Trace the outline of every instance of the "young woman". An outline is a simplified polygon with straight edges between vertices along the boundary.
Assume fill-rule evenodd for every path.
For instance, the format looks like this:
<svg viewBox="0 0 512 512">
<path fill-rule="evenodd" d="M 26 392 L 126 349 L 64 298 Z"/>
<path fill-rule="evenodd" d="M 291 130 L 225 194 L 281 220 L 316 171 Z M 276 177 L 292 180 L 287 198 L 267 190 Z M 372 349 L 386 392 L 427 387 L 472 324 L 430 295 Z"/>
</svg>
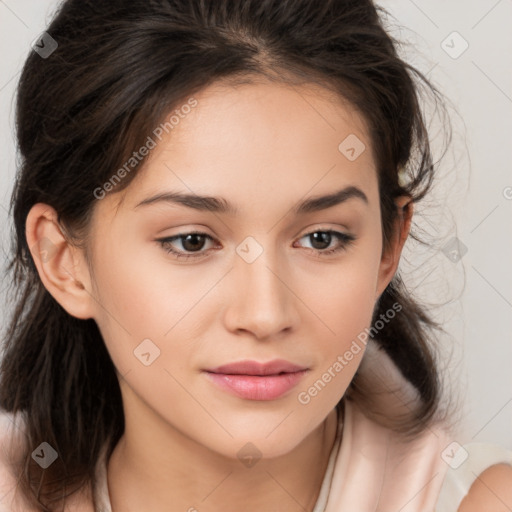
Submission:
<svg viewBox="0 0 512 512">
<path fill-rule="evenodd" d="M 512 454 L 498 447 L 457 444 L 443 408 L 434 348 L 435 324 L 407 292 L 397 272 L 402 247 L 409 235 L 414 205 L 428 193 L 435 170 L 419 99 L 419 83 L 427 79 L 400 59 L 373 3 L 361 0 L 113 0 L 109 2 L 66 0 L 25 65 L 18 88 L 17 129 L 21 162 L 12 201 L 15 239 L 10 267 L 17 303 L 5 341 L 1 370 L 0 403 L 4 412 L 1 510 L 146 511 L 435 511 L 511 510 Z"/>
</svg>

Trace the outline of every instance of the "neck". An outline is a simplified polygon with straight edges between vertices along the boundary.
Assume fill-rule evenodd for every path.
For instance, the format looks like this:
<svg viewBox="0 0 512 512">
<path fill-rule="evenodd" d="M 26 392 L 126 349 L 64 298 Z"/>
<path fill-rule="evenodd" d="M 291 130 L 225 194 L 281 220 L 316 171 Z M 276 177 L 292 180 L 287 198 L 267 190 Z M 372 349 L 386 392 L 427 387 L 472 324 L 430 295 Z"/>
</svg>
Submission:
<svg viewBox="0 0 512 512">
<path fill-rule="evenodd" d="M 162 450 L 151 438 L 150 433 L 145 440 L 144 429 L 140 425 L 140 420 L 132 425 L 128 418 L 125 424 L 125 432 L 113 451 L 107 466 L 107 478 L 112 512 L 150 510 L 154 512 L 173 510 L 188 512 L 239 511 L 254 512 L 264 510 L 286 510 L 290 512 L 311 512 L 317 500 L 335 439 L 337 427 L 337 410 L 332 410 L 323 422 L 289 453 L 270 459 L 261 459 L 252 467 L 244 467 L 239 460 L 225 457 L 196 442 L 180 432 L 173 430 L 171 437 L 166 439 L 166 449 Z"/>
</svg>

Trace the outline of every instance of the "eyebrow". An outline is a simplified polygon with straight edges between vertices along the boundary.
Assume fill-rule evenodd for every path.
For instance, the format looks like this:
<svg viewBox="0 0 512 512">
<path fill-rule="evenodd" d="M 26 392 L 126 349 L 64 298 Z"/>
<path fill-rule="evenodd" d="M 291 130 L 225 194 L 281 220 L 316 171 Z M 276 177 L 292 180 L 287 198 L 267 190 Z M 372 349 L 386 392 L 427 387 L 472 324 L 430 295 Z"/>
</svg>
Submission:
<svg viewBox="0 0 512 512">
<path fill-rule="evenodd" d="M 225 199 L 220 197 L 204 196 L 178 192 L 163 192 L 145 199 L 138 203 L 135 207 L 136 208 L 162 202 L 174 204 L 180 204 L 189 208 L 201 211 L 208 211 L 232 215 L 236 215 L 239 212 L 237 207 L 230 203 Z M 358 198 L 368 204 L 368 198 L 362 190 L 354 186 L 348 186 L 331 194 L 309 198 L 297 204 L 292 210 L 293 213 L 298 215 L 315 212 L 330 208 L 353 198 Z"/>
</svg>

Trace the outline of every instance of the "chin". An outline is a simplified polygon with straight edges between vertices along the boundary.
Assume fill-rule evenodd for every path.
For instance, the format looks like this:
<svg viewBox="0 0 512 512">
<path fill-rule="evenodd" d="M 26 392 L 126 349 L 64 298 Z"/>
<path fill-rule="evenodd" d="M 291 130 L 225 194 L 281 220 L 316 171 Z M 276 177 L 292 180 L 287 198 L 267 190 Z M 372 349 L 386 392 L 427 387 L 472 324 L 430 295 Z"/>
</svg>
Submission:
<svg viewBox="0 0 512 512">
<path fill-rule="evenodd" d="M 219 437 L 210 445 L 211 449 L 226 457 L 240 460 L 243 456 L 271 459 L 277 458 L 288 454 L 304 441 L 311 433 L 301 420 L 297 426 L 288 421 L 295 415 L 290 413 L 290 418 L 282 422 L 289 413 L 290 409 L 284 414 L 279 414 L 279 420 L 254 421 L 236 429 L 228 429 L 233 437 L 223 436 Z"/>
<path fill-rule="evenodd" d="M 260 433 L 253 436 L 245 434 L 246 435 L 237 436 L 221 446 L 211 446 L 210 449 L 227 458 L 235 460 L 249 467 L 259 460 L 275 459 L 285 455 L 294 450 L 304 438 L 299 435 L 296 439 L 289 436 L 277 436 L 271 440 Z"/>
</svg>

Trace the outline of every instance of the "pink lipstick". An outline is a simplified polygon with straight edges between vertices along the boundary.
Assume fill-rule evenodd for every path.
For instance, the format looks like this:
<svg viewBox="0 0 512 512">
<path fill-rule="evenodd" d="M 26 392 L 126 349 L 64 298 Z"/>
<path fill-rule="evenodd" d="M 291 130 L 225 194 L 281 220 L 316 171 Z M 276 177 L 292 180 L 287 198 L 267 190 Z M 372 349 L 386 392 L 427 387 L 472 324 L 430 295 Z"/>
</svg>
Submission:
<svg viewBox="0 0 512 512">
<path fill-rule="evenodd" d="M 296 365 L 284 360 L 274 360 L 267 363 L 261 363 L 246 360 L 220 366 L 215 368 L 204 370 L 206 375 L 211 381 L 222 389 L 243 398 L 251 400 L 273 400 L 282 396 L 295 387 L 308 370 L 308 368 Z"/>
</svg>

